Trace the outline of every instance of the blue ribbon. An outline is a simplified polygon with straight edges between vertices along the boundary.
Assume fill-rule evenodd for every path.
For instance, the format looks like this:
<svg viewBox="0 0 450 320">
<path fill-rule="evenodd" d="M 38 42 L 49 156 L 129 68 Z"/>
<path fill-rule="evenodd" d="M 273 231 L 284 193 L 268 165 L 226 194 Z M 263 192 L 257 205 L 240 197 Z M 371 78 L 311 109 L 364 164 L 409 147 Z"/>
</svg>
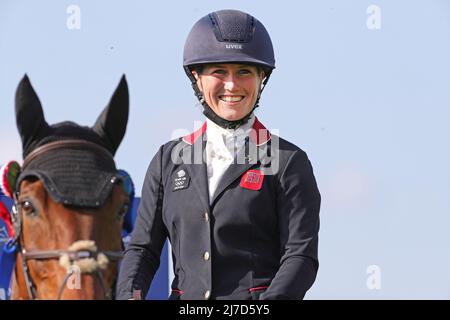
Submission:
<svg viewBox="0 0 450 320">
<path fill-rule="evenodd" d="M 135 197 L 135 187 L 131 177 L 128 172 L 122 169 L 119 169 L 118 172 L 119 177 L 122 179 L 125 192 L 129 195 L 130 199 L 130 203 L 128 211 L 125 216 L 122 231 L 122 238 L 126 238 L 131 232 L 133 228 L 134 222 L 132 215 L 134 209 L 136 204 Z"/>
<path fill-rule="evenodd" d="M 12 273 L 16 262 L 17 248 L 17 242 L 16 244 L 17 239 L 13 238 L 6 242 L 4 246 L 0 252 L 0 300 L 9 300 L 11 292 L 10 285 Z"/>
</svg>

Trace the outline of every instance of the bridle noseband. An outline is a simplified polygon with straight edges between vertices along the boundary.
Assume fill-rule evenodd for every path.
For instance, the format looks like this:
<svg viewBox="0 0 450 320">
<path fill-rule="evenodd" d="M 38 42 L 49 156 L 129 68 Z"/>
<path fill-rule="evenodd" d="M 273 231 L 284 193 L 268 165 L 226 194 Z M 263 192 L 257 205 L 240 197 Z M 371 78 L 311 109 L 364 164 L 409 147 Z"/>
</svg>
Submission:
<svg viewBox="0 0 450 320">
<path fill-rule="evenodd" d="M 27 251 L 21 243 L 19 254 L 21 256 L 22 268 L 24 272 L 28 293 L 31 299 L 36 299 L 37 296 L 34 284 L 32 281 L 26 262 L 32 260 L 40 260 L 38 261 L 47 260 L 60 259 L 65 256 L 69 257 L 71 264 L 69 265 L 73 266 L 75 262 L 90 259 L 97 259 L 99 255 L 103 254 L 109 261 L 118 262 L 123 258 L 122 252 L 108 251 L 98 251 L 81 250 L 77 251 L 63 250 L 39 250 Z M 67 273 L 63 281 L 59 287 L 57 299 L 61 299 L 64 288 L 69 278 L 74 272 L 75 268 L 68 268 Z M 100 268 L 97 267 L 93 272 L 89 272 L 97 277 L 100 283 L 105 296 L 106 298 L 108 295 Z"/>
<path fill-rule="evenodd" d="M 18 253 L 20 257 L 22 269 L 28 293 L 30 299 L 37 299 L 36 287 L 31 277 L 27 263 L 27 261 L 34 260 L 42 261 L 56 259 L 60 260 L 64 258 L 68 265 L 66 265 L 67 273 L 63 281 L 59 287 L 57 299 L 61 299 L 64 289 L 71 275 L 73 275 L 75 269 L 71 267 L 83 262 L 90 262 L 93 267 L 81 271 L 82 274 L 93 274 L 99 281 L 106 298 L 111 298 L 110 293 L 107 292 L 101 270 L 105 268 L 109 261 L 118 262 L 124 257 L 122 251 L 99 251 L 93 241 L 88 241 L 89 245 L 84 248 L 82 246 L 77 249 L 73 249 L 74 245 L 81 241 L 77 241 L 68 249 L 42 250 L 26 250 L 23 242 L 22 225 L 22 219 L 17 208 L 20 208 L 19 199 L 20 190 L 14 193 L 14 204 L 12 212 L 12 220 L 14 228 L 15 236 L 13 244 L 17 245 Z M 103 156 L 112 157 L 111 153 L 103 147 L 89 141 L 73 139 L 51 142 L 37 148 L 26 157 L 24 161 L 23 168 L 25 168 L 32 160 L 48 151 L 61 148 L 73 147 L 87 149 Z M 104 262 L 96 264 L 102 258 Z"/>
</svg>

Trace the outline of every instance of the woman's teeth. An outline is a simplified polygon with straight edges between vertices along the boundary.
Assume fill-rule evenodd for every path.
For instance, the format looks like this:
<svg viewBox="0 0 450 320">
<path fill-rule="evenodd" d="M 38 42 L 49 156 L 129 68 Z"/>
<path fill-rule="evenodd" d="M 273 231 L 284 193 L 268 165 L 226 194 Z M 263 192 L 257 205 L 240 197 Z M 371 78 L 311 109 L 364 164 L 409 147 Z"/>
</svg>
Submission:
<svg viewBox="0 0 450 320">
<path fill-rule="evenodd" d="M 244 97 L 242 96 L 219 96 L 219 99 L 225 102 L 237 102 L 241 101 Z"/>
</svg>

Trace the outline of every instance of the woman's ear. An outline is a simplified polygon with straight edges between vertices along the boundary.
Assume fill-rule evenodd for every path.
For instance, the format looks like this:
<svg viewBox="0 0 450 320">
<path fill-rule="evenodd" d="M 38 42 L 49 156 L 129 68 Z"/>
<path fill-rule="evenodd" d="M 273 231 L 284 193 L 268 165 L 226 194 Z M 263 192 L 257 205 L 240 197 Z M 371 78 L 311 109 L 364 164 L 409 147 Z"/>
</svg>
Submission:
<svg viewBox="0 0 450 320">
<path fill-rule="evenodd" d="M 199 77 L 199 75 L 197 71 L 196 70 L 192 70 L 191 72 L 193 76 L 194 76 L 197 81 L 198 81 Z"/>
<path fill-rule="evenodd" d="M 264 80 L 265 79 L 266 75 L 263 69 L 262 71 L 261 69 L 260 74 L 261 80 Z"/>
<path fill-rule="evenodd" d="M 194 70 L 191 72 L 193 76 L 194 76 L 196 80 L 196 84 L 199 90 L 203 92 L 202 84 L 201 83 L 199 73 L 195 70 Z"/>
</svg>

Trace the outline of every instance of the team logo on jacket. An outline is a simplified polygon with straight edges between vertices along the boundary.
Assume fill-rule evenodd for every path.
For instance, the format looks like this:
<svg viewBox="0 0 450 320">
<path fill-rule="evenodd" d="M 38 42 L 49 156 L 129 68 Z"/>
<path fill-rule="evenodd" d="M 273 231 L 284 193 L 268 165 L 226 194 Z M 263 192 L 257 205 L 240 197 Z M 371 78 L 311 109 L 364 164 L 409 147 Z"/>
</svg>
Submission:
<svg viewBox="0 0 450 320">
<path fill-rule="evenodd" d="M 177 173 L 176 171 L 176 175 L 173 181 L 173 187 L 172 191 L 176 191 L 188 188 L 190 180 L 190 178 L 185 171 L 181 169 Z"/>
<path fill-rule="evenodd" d="M 264 177 L 264 173 L 260 170 L 248 170 L 242 177 L 241 179 L 240 186 L 247 189 L 254 190 L 259 190 L 261 189 Z"/>
</svg>

